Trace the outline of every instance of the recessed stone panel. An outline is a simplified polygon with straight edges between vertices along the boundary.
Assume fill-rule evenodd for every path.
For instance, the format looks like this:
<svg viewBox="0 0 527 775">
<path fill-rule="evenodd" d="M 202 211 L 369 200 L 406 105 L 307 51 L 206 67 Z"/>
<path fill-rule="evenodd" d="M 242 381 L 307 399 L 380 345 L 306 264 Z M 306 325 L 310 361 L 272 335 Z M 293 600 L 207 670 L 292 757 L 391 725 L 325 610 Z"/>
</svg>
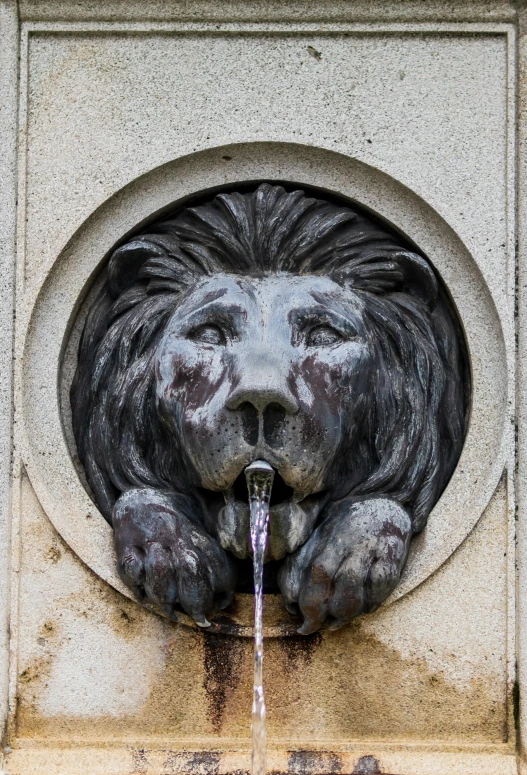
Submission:
<svg viewBox="0 0 527 775">
<path fill-rule="evenodd" d="M 72 438 L 69 396 L 81 330 L 111 251 L 134 231 L 195 196 L 262 181 L 310 187 L 364 208 L 422 251 L 442 280 L 464 331 L 471 371 L 470 421 L 460 460 L 423 533 L 414 539 L 401 584 L 379 610 L 334 633 L 283 637 L 285 616 L 276 598 L 268 596 L 265 668 L 268 715 L 269 767 L 277 772 L 502 775 L 515 772 L 515 624 L 514 522 L 515 270 L 514 25 L 471 19 L 473 4 L 464 5 L 462 23 L 453 24 L 444 16 L 421 23 L 342 19 L 342 8 L 323 21 L 282 16 L 263 22 L 231 11 L 223 20 L 196 17 L 162 22 L 129 7 L 134 19 L 90 20 L 93 8 L 71 22 L 41 17 L 36 4 L 24 3 L 21 37 L 18 179 L 15 472 L 12 504 L 13 532 L 12 654 L 9 772 L 106 773 L 230 772 L 249 768 L 252 660 L 250 598 L 240 597 L 232 619 L 239 635 L 199 631 L 184 614 L 179 625 L 138 605 L 117 575 L 111 529 L 90 497 Z"/>
</svg>

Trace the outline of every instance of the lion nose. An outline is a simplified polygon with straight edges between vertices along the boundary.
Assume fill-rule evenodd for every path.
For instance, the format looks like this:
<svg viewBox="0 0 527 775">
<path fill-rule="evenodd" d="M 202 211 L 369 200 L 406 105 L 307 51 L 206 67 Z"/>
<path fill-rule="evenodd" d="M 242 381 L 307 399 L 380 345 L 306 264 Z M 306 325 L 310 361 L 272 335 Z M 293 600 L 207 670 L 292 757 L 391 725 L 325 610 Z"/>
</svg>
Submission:
<svg viewBox="0 0 527 775">
<path fill-rule="evenodd" d="M 284 380 L 273 379 L 272 369 L 258 369 L 242 375 L 240 382 L 233 390 L 226 401 L 226 407 L 234 411 L 247 404 L 252 405 L 258 412 L 263 414 L 269 405 L 278 405 L 288 414 L 294 414 L 298 412 L 298 404 Z"/>
</svg>

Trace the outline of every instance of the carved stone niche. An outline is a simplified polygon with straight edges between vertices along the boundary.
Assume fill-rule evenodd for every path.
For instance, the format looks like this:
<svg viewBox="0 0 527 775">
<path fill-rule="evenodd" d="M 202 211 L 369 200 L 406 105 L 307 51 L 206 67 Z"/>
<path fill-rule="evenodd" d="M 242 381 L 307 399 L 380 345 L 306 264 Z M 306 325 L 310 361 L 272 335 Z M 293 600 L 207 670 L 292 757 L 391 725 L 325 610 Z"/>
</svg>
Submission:
<svg viewBox="0 0 527 775">
<path fill-rule="evenodd" d="M 220 631 L 247 634 L 233 601 L 235 593 L 250 594 L 252 575 L 245 467 L 257 458 L 268 460 L 275 470 L 265 577 L 267 594 L 282 593 L 271 605 L 278 634 L 338 628 L 360 614 L 374 612 L 398 586 L 414 535 L 422 532 L 458 461 L 466 433 L 470 388 L 467 348 L 457 314 L 439 275 L 418 248 L 361 207 L 304 186 L 263 182 L 235 186 L 195 199 L 130 233 L 111 253 L 90 299 L 71 391 L 72 426 L 89 493 L 112 528 L 119 576 L 139 600 L 170 617 Z"/>
<path fill-rule="evenodd" d="M 266 457 L 276 470 L 264 623 L 267 638 L 336 625 L 385 601 L 383 608 L 417 587 L 442 565 L 470 533 L 487 506 L 502 473 L 508 450 L 502 441 L 507 413 L 506 351 L 499 317 L 491 293 L 475 260 L 445 221 L 424 201 L 381 171 L 339 154 L 285 144 L 255 143 L 203 151 L 152 170 L 106 201 L 77 232 L 47 274 L 30 305 L 21 376 L 25 436 L 21 449 L 26 470 L 46 514 L 67 544 L 94 573 L 127 597 L 142 596 L 143 605 L 192 627 L 211 622 L 206 631 L 251 636 L 253 615 L 245 492 L 239 474 L 254 457 Z M 323 589 L 310 590 L 309 578 L 317 564 L 337 578 L 332 599 L 325 603 Z M 185 558 L 182 541 L 197 542 L 196 562 L 181 582 L 173 565 Z M 157 587 L 142 577 L 148 542 L 148 559 L 166 570 Z M 163 515 L 166 533 L 157 541 L 138 533 L 157 529 L 154 514 Z M 199 299 L 214 308 L 206 320 Z M 384 567 L 379 553 L 392 551 Z"/>
<path fill-rule="evenodd" d="M 480 773 L 487 764 L 473 746 L 501 741 L 507 713 L 505 554 L 510 487 L 499 483 L 510 451 L 506 342 L 512 341 L 486 273 L 443 217 L 419 195 L 373 166 L 330 151 L 283 143 L 246 143 L 201 151 L 154 168 L 110 197 L 82 224 L 36 285 L 27 285 L 24 349 L 17 364 L 25 436 L 17 430 L 25 472 L 20 509 L 25 518 L 23 573 L 30 581 L 21 616 L 26 631 L 20 665 L 24 671 L 41 658 L 42 627 L 56 621 L 56 640 L 47 639 L 53 672 L 42 674 L 42 684 L 21 684 L 18 729 L 27 737 L 40 728 L 47 747 L 37 761 L 64 761 L 64 748 L 51 749 L 67 727 L 78 741 L 98 738 L 87 760 L 124 775 L 135 770 L 145 749 L 153 773 L 190 770 L 195 752 L 217 763 L 218 774 L 247 770 L 253 645 L 247 637 L 252 634 L 253 604 L 246 553 L 246 509 L 238 475 L 255 456 L 266 457 L 276 470 L 272 552 L 279 557 L 267 562 L 264 619 L 269 771 L 355 773 L 374 756 L 382 772 L 453 772 L 450 757 L 462 756 L 459 772 Z M 166 611 L 144 597 L 142 609 L 118 573 L 111 516 L 120 527 L 146 512 L 145 530 L 155 514 L 174 517 L 174 491 L 179 490 L 177 519 L 202 539 L 199 560 L 217 557 L 213 608 L 182 607 L 171 590 Z M 384 508 L 392 545 L 393 573 L 377 598 L 394 589 L 373 615 L 360 616 L 334 633 L 327 629 L 372 604 L 371 598 L 352 606 L 365 587 L 353 554 L 346 567 L 359 578 L 358 593 L 337 587 L 320 632 L 295 637 L 307 616 L 309 628 L 317 626 L 325 609 L 318 589 L 306 606 L 305 582 L 311 560 L 334 561 L 331 552 L 351 546 L 368 563 L 365 537 L 382 546 L 376 531 Z M 424 461 L 426 432 L 452 442 L 434 450 L 436 479 L 404 493 L 402 483 L 364 485 L 380 442 L 372 426 L 395 438 L 406 429 L 366 409 L 370 405 L 396 418 L 398 407 L 428 407 L 421 438 L 407 437 L 418 451 L 398 458 L 403 477 Z M 137 473 L 121 487 L 130 434 L 145 428 L 141 405 L 148 411 L 144 443 L 160 451 L 157 460 L 143 452 L 151 474 Z M 159 364 L 149 375 L 161 386 L 159 393 L 130 387 L 145 361 L 127 362 L 142 346 Z M 100 324 L 102 341 L 108 322 L 120 336 L 105 360 L 81 333 Z M 300 546 L 279 558 L 298 525 L 328 549 L 310 557 Z M 203 308 L 183 335 L 182 315 L 208 287 L 215 319 L 202 320 Z M 410 405 L 395 383 L 410 384 L 417 375 L 398 361 L 424 349 Z M 269 223 L 255 219 L 258 187 L 267 180 L 259 198 L 269 221 L 280 202 L 299 214 Z M 64 541 L 61 561 L 51 567 L 46 555 L 53 532 L 47 516 Z M 122 412 L 123 424 L 99 423 L 100 440 L 86 435 L 111 405 Z M 212 579 L 195 572 L 187 591 L 201 602 Z M 206 377 L 192 385 L 190 353 L 197 354 Z M 77 746 L 57 770 L 77 771 Z M 87 695 L 94 711 L 77 714 L 77 696 Z M 174 413 L 174 400 L 197 404 L 188 415 Z M 304 616 L 287 612 L 279 584 Z M 505 773 L 514 757 L 504 748 L 497 771 Z M 221 611 L 233 590 L 233 565 L 238 577 L 234 602 Z M 74 400 L 87 403 L 73 415 L 70 393 L 75 380 Z M 190 614 L 206 617 L 212 626 L 200 629 Z M 266 242 L 267 251 L 253 249 L 255 235 Z M 237 313 L 238 334 L 224 328 Z M 123 316 L 135 314 L 138 327 L 126 326 Z M 159 556 L 173 558 L 170 539 Z M 147 491 L 151 501 L 135 500 L 137 490 Z M 310 307 L 313 317 L 289 314 Z M 201 428 L 217 421 L 203 441 Z M 338 537 L 321 536 L 335 525 Z M 178 239 L 184 256 L 178 272 Z M 229 411 L 235 425 L 221 423 Z M 226 405 L 238 388 L 238 403 Z M 442 389 L 425 394 L 424 384 Z"/>
</svg>

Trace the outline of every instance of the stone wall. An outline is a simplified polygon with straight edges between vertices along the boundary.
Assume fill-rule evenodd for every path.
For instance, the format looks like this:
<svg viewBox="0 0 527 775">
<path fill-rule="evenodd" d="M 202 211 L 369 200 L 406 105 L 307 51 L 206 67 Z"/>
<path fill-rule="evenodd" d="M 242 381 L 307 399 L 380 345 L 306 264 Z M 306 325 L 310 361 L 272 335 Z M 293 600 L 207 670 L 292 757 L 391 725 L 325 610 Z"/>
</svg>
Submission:
<svg viewBox="0 0 527 775">
<path fill-rule="evenodd" d="M 140 224 L 196 193 L 256 180 L 289 181 L 343 196 L 381 217 L 425 253 L 442 277 L 462 322 L 470 358 L 472 387 L 470 424 L 462 457 L 423 534 L 415 539 L 401 585 L 381 609 L 334 633 L 281 637 L 284 612 L 273 595 L 266 600 L 266 678 L 270 771 L 302 773 L 384 773 L 394 775 L 506 775 L 523 767 L 526 619 L 525 470 L 525 331 L 524 116 L 525 46 L 522 2 L 351 2 L 216 2 L 0 0 L 0 263 L 0 707 L 5 723 L 5 772 L 14 775 L 228 773 L 249 768 L 251 679 L 250 600 L 240 594 L 232 619 L 242 637 L 198 630 L 189 619 L 177 625 L 137 604 L 116 573 L 111 531 L 85 489 L 72 437 L 68 396 L 81 328 L 109 250 Z"/>
</svg>

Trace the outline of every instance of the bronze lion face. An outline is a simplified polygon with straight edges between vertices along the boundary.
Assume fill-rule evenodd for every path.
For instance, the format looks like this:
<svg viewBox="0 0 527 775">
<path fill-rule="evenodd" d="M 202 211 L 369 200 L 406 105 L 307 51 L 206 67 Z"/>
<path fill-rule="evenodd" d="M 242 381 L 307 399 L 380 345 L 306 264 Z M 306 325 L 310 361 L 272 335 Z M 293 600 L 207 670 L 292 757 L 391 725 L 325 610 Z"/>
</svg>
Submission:
<svg viewBox="0 0 527 775">
<path fill-rule="evenodd" d="M 464 432 L 466 364 L 455 320 L 431 266 L 387 228 L 358 210 L 264 183 L 251 192 L 221 194 L 203 205 L 185 208 L 120 246 L 111 256 L 104 285 L 88 316 L 71 393 L 76 441 L 95 500 L 114 528 L 119 571 L 140 598 L 146 595 L 173 617 L 181 606 L 205 627 L 212 607 L 229 605 L 237 583 L 237 561 L 250 557 L 249 512 L 242 470 L 255 459 L 266 459 L 275 469 L 275 494 L 271 506 L 268 560 L 277 564 L 277 580 L 289 610 L 304 614 L 303 632 L 312 632 L 326 620 L 334 627 L 377 607 L 395 587 L 406 560 L 412 534 L 423 528 L 460 455 Z"/>
</svg>

